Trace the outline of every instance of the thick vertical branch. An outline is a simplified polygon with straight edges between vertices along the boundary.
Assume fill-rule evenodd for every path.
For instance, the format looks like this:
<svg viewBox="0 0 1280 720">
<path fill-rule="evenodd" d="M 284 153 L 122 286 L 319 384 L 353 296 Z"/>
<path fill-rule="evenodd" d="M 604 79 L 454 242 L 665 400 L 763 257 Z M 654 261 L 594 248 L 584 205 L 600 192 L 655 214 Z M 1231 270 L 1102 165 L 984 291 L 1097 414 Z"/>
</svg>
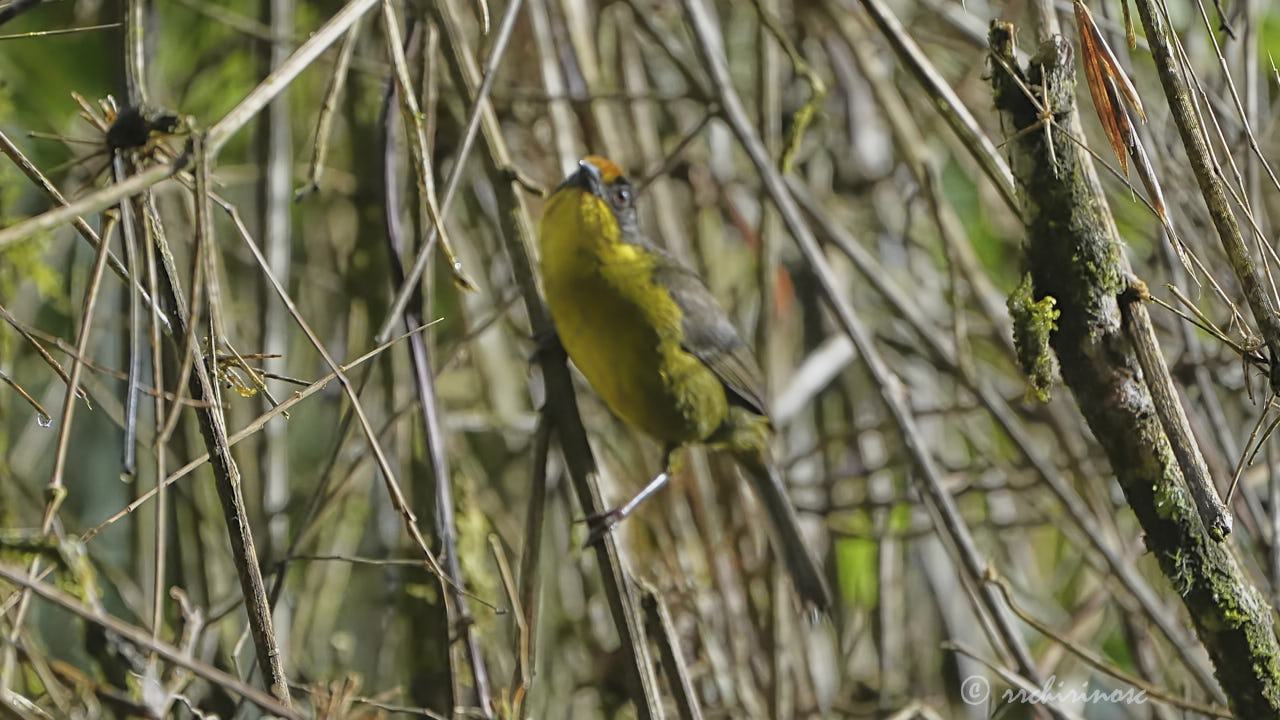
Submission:
<svg viewBox="0 0 1280 720">
<path fill-rule="evenodd" d="M 448 64 L 455 83 L 466 90 L 469 101 L 480 100 L 480 125 L 487 151 L 482 154 L 486 171 L 493 179 L 501 209 L 502 236 L 534 333 L 548 334 L 553 328 L 538 291 L 529 250 L 535 243 L 533 228 L 520 195 L 520 189 L 511 176 L 512 161 L 498 119 L 491 106 L 479 94 L 482 80 L 473 50 L 462 32 L 454 3 L 443 2 L 433 6 L 441 25 Z M 609 607 L 637 689 L 634 699 L 640 719 L 646 720 L 664 717 L 631 581 L 624 568 L 611 534 L 594 546 Z M 604 507 L 596 476 L 596 468 L 576 404 L 573 388 L 563 354 L 544 353 L 540 360 L 546 391 L 546 404 L 580 504 L 587 515 L 602 513 Z"/>
<path fill-rule="evenodd" d="M 259 665 L 262 669 L 266 686 L 273 696 L 287 706 L 290 702 L 290 694 L 272 625 L 272 620 L 244 501 L 239 470 L 232 456 L 217 392 L 210 376 L 211 358 L 203 357 L 199 344 L 191 345 L 193 371 L 189 381 L 189 392 L 192 399 L 202 404 L 195 409 L 202 435 L 208 451 L 229 534 L 233 559 L 237 569 Z M 192 320 L 185 312 L 186 305 L 172 256 L 166 247 L 161 247 L 162 271 L 162 287 L 167 305 L 172 309 L 184 336 Z M 208 158 L 203 149 L 203 138 L 195 137 L 197 211 L 196 216 L 196 235 L 208 232 L 211 224 L 208 205 Z"/>
<path fill-rule="evenodd" d="M 992 52 L 1004 62 L 993 63 L 992 75 L 997 107 L 1004 113 L 1011 142 L 1009 146 L 1028 238 L 1025 247 L 1036 299 L 1053 296 L 1060 314 L 1051 342 L 1061 362 L 1062 372 L 1095 436 L 1105 450 L 1128 501 L 1145 532 L 1145 542 L 1185 604 L 1234 712 L 1240 717 L 1275 717 L 1280 710 L 1280 656 L 1267 604 L 1237 562 L 1228 545 L 1215 541 L 1204 527 L 1183 482 L 1179 466 L 1160 421 L 1137 356 L 1123 328 L 1119 301 L 1128 287 L 1127 268 L 1107 215 L 1105 199 L 1093 191 L 1080 169 L 1081 152 L 1059 125 L 1053 127 L 1051 149 L 1043 132 L 1022 132 L 1040 122 L 1039 111 L 1024 87 L 1047 99 L 1056 123 L 1064 122 L 1073 103 L 1074 83 L 1070 46 L 1060 35 L 1045 43 L 1032 62 L 1026 78 L 1010 76 L 1017 71 L 1012 50 L 1012 25 L 996 24 L 991 33 Z"/>
</svg>

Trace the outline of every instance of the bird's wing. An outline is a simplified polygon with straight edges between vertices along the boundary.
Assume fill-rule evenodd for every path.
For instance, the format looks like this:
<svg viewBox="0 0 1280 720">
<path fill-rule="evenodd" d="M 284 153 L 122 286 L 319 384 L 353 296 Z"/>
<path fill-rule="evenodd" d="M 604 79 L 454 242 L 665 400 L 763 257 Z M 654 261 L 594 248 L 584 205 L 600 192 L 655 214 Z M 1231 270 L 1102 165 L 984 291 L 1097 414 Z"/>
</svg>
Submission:
<svg viewBox="0 0 1280 720">
<path fill-rule="evenodd" d="M 703 362 L 741 404 L 763 415 L 768 415 L 767 404 L 764 399 L 762 374 L 751 351 L 703 281 L 696 273 L 664 253 L 660 253 L 660 261 L 654 270 L 654 281 L 666 288 L 682 312 L 683 348 Z"/>
</svg>

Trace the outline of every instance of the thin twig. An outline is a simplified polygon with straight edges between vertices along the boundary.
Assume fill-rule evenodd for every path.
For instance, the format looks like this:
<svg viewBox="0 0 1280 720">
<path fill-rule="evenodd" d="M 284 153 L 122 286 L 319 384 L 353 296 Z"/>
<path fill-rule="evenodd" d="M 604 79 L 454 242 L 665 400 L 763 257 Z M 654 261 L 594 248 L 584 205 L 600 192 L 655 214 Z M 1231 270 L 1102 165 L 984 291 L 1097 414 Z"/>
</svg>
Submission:
<svg viewBox="0 0 1280 720">
<path fill-rule="evenodd" d="M 985 133 L 965 105 L 946 82 L 889 8 L 880 0 L 860 0 L 902 62 L 926 91 L 939 112 L 995 186 L 1010 209 L 1017 214 L 1019 208 L 1012 172 L 992 141 Z M 841 11 L 836 9 L 832 12 L 838 15 Z"/>
<path fill-rule="evenodd" d="M 171 163 L 156 164 L 131 176 L 123 182 L 115 183 L 75 201 L 22 221 L 0 230 L 0 251 L 7 246 L 21 241 L 38 233 L 56 228 L 65 223 L 102 210 L 157 184 L 173 176 L 186 167 L 190 158 L 189 154 L 184 152 Z"/>
<path fill-rule="evenodd" d="M 1218 493 L 1198 444 L 1195 439 L 1157 342 L 1154 327 L 1143 303 L 1146 286 L 1134 278 L 1130 286 L 1134 298 L 1121 298 L 1120 307 L 1127 331 L 1142 369 L 1147 386 L 1151 392 L 1155 407 L 1198 511 L 1207 530 L 1220 541 L 1231 532 L 1231 518 Z"/>
<path fill-rule="evenodd" d="M 551 424 L 545 413 L 540 413 L 535 434 L 530 496 L 525 519 L 525 532 L 522 545 L 518 581 L 516 620 L 518 632 L 516 658 L 511 685 L 522 690 L 521 698 L 526 696 L 532 686 L 536 656 L 535 644 L 540 590 L 542 535 L 546 509 L 547 469 L 551 430 Z M 514 714 L 519 717 L 521 706 L 516 705 Z"/>
<path fill-rule="evenodd" d="M 1046 624 L 1033 617 L 1014 602 L 1007 582 L 1002 578 L 991 576 L 986 582 L 997 587 L 1008 603 L 1014 614 L 1038 632 L 1054 640 L 1087 664 L 1105 674 L 1133 687 L 1138 688 L 1151 697 L 1180 709 L 1219 718 L 1229 718 L 1234 717 L 1223 708 L 1203 705 L 1175 697 L 1144 681 L 1119 669 L 1107 662 L 1100 654 L 1092 652 L 1069 639 Z"/>
<path fill-rule="evenodd" d="M 318 190 L 325 168 L 334 113 L 345 84 L 356 44 L 359 38 L 360 22 L 358 17 L 346 32 L 339 49 L 338 59 L 330 78 L 317 120 L 317 124 L 313 143 L 313 152 L 307 183 L 295 192 L 294 199 L 300 200 Z"/>
<path fill-rule="evenodd" d="M 647 632 L 659 646 L 663 667 L 667 676 L 668 686 L 673 693 L 681 720 L 699 720 L 703 717 L 697 693 L 693 686 L 674 625 L 667 607 L 653 588 L 643 585 L 640 590 L 642 606 L 645 616 Z"/>
<path fill-rule="evenodd" d="M 265 108 L 270 101 L 309 67 L 316 58 L 341 37 L 374 5 L 377 0 L 351 0 L 317 30 L 266 78 L 208 130 L 208 149 L 210 157 L 216 157 L 227 140 Z M 0 237 L 0 247 L 4 243 Z"/>
<path fill-rule="evenodd" d="M 466 599 L 457 589 L 464 584 L 458 557 L 452 481 L 428 344 L 421 334 L 414 334 L 409 339 L 415 389 L 417 393 L 435 485 L 435 535 L 442 548 L 441 558 L 451 583 L 445 584 L 445 610 L 450 627 L 459 628 L 464 636 L 478 706 L 483 718 L 492 718 L 493 709 L 487 667 Z M 395 151 L 394 135 L 390 126 L 390 105 L 398 105 L 412 152 L 419 196 L 420 237 L 428 236 L 427 223 L 435 230 L 441 229 L 424 129 L 407 72 L 407 61 L 394 12 L 389 2 L 384 2 L 382 6 L 388 45 L 393 54 L 396 82 L 390 84 L 384 107 L 384 202 L 393 286 L 407 287 L 400 258 L 404 256 L 406 243 L 398 220 L 400 213 L 400 195 L 397 182 L 400 168 Z M 407 329 L 420 324 L 420 310 L 405 305 L 402 321 Z M 455 663 L 449 663 L 458 687 Z M 445 235 L 439 233 L 439 243 L 445 244 Z M 415 28 L 414 38 L 422 32 Z"/>
<path fill-rule="evenodd" d="M 118 22 L 62 29 L 41 31 L 34 31 L 25 33 L 0 35 L 0 41 L 66 35 L 121 27 L 122 23 Z"/>
<path fill-rule="evenodd" d="M 272 408 L 227 437 L 227 446 L 232 447 L 263 428 L 269 421 L 316 393 L 322 391 L 336 376 L 333 372 L 309 384 L 306 388 L 296 392 L 277 406 Z M 158 489 L 154 488 L 137 498 L 126 507 L 84 533 L 80 540 L 87 542 L 107 527 L 136 510 L 157 494 Z M 420 332 L 431 325 L 427 324 L 396 337 L 374 348 L 343 366 L 343 371 L 349 371 L 363 364 L 393 345 L 414 333 Z M 161 486 L 165 488 L 190 474 L 210 460 L 211 456 L 207 453 L 194 459 L 167 476 Z"/>
<path fill-rule="evenodd" d="M 211 380 L 212 365 L 206 361 L 199 344 L 192 344 L 189 350 L 194 371 L 189 379 L 189 391 L 193 399 L 209 401 L 212 406 L 196 410 L 202 435 L 213 465 L 215 481 L 227 526 L 231 548 L 249 618 L 249 625 L 268 689 L 285 706 L 290 705 L 289 692 L 273 627 L 258 560 L 244 502 L 239 470 L 231 453 L 216 385 Z M 212 221 L 209 215 L 208 191 L 210 158 L 205 151 L 205 137 L 196 132 L 192 138 L 196 164 L 196 246 L 211 246 Z M 193 330 L 195 320 L 189 315 L 172 256 L 161 246 L 163 288 L 168 306 L 175 308 L 179 326 L 185 335 Z"/>
<path fill-rule="evenodd" d="M 291 317 L 326 363 L 351 402 L 354 416 L 372 450 L 384 483 L 409 535 L 426 559 L 428 566 L 435 575 L 451 582 L 431 551 L 421 533 L 417 520 L 404 495 L 394 472 L 377 436 L 374 432 L 357 392 L 341 367 L 337 364 L 314 331 L 301 315 L 296 304 L 270 268 L 235 207 L 216 197 L 219 206 L 231 217 L 234 226 L 272 289 L 288 311 Z"/>
<path fill-rule="evenodd" d="M 138 646 L 154 652 L 165 661 L 186 669 L 215 686 L 234 692 L 267 712 L 286 718 L 303 719 L 302 714 L 271 696 L 218 669 L 192 659 L 189 654 L 169 644 L 155 640 L 147 633 L 112 616 L 87 606 L 72 596 L 51 586 L 28 578 L 21 572 L 0 564 L 0 579 L 19 586 L 83 619 L 96 624 Z"/>
<path fill-rule="evenodd" d="M 40 527 L 40 536 L 47 536 L 51 533 L 58 510 L 67 494 L 63 479 L 70 439 L 70 430 L 77 405 L 76 392 L 84 365 L 78 358 L 85 355 L 93 323 L 93 319 L 111 235 L 118 217 L 111 213 L 105 221 L 106 226 L 102 234 L 103 241 L 99 244 L 90 278 L 82 303 L 76 349 L 66 385 L 52 472 L 45 490 L 45 506 Z M 30 599 L 30 593 L 24 589 L 19 596 L 15 613 L 10 619 L 10 631 L 7 638 L 9 647 L 5 647 L 3 659 L 0 663 L 0 692 L 7 692 L 16 659 L 16 644 L 24 623 Z M 35 578 L 40 571 L 39 557 L 31 561 L 26 578 Z"/>
<path fill-rule="evenodd" d="M 967 578 L 983 600 L 977 607 L 993 626 L 998 641 L 1009 651 L 1023 674 L 1034 680 L 1039 678 L 1039 672 L 1021 635 L 1013 625 L 1001 600 L 993 590 L 982 590 L 980 581 L 986 565 L 951 496 L 942 489 L 936 464 L 905 401 L 903 383 L 884 361 L 865 327 L 845 298 L 842 288 L 800 212 L 783 179 L 751 126 L 746 110 L 731 82 L 726 58 L 718 41 L 710 8 L 701 0 L 684 0 L 686 15 L 705 65 L 708 69 L 726 120 L 749 158 L 816 278 L 822 293 L 845 333 L 849 335 L 875 381 L 880 395 L 900 431 L 917 472 L 916 476 L 943 533 L 951 539 Z"/>
<path fill-rule="evenodd" d="M 1269 350 L 1271 365 L 1270 373 L 1273 390 L 1280 390 L 1280 319 L 1259 275 L 1253 258 L 1243 240 L 1237 220 L 1228 203 L 1224 185 L 1191 102 L 1190 91 L 1177 63 L 1176 54 L 1170 40 L 1171 31 L 1161 10 L 1149 0 L 1135 0 L 1169 106 L 1196 179 L 1223 248 L 1241 285 L 1257 326 Z"/>
<path fill-rule="evenodd" d="M 142 324 L 140 297 L 134 284 L 129 284 L 126 288 L 128 292 L 128 325 L 127 332 L 128 366 L 126 385 L 125 420 L 122 456 L 122 474 L 132 477 L 136 471 L 137 431 L 137 419 L 142 358 L 141 340 Z M 139 249 L 137 239 L 137 220 L 132 199 L 125 199 L 116 207 L 119 215 L 127 265 L 130 277 L 139 278 Z M 122 151 L 115 151 L 112 160 L 115 182 L 121 182 L 126 176 L 126 164 Z"/>
<path fill-rule="evenodd" d="M 509 44 L 522 0 L 511 0 L 503 16 L 476 95 L 471 99 L 472 109 L 468 117 L 466 128 L 451 171 L 445 182 L 444 192 L 439 205 L 439 220 L 421 246 L 375 338 L 380 341 L 388 338 L 418 284 L 424 270 L 440 226 L 447 214 L 459 186 L 470 151 L 479 132 L 482 108 L 488 107 L 488 95 L 499 65 Z M 459 272 L 461 267 L 452 267 L 450 272 Z"/>
</svg>

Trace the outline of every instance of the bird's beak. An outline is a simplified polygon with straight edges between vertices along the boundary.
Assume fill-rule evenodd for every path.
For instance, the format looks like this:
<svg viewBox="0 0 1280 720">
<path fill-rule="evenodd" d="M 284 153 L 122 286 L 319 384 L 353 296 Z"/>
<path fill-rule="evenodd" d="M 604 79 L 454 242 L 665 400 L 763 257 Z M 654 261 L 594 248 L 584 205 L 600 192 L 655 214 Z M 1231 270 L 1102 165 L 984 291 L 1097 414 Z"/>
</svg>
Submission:
<svg viewBox="0 0 1280 720">
<path fill-rule="evenodd" d="M 587 191 L 599 198 L 603 193 L 603 183 L 599 169 L 589 161 L 583 160 L 578 163 L 578 169 L 567 177 L 556 187 L 556 191 L 568 188 L 576 188 Z"/>
</svg>

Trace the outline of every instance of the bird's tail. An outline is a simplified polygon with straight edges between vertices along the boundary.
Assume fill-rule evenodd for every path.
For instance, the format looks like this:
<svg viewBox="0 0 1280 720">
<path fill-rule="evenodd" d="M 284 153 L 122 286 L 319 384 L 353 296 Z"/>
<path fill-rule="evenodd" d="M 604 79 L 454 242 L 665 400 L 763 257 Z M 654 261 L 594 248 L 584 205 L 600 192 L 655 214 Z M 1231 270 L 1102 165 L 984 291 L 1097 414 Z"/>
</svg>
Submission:
<svg viewBox="0 0 1280 720">
<path fill-rule="evenodd" d="M 782 557 L 798 594 L 805 603 L 827 614 L 832 604 L 830 592 L 819 565 L 807 548 L 799 524 L 797 514 L 788 496 L 780 476 L 767 454 L 767 448 L 751 443 L 745 446 L 734 443 L 733 454 L 750 481 L 757 496 L 767 513 L 775 534 L 776 546 Z"/>
</svg>

